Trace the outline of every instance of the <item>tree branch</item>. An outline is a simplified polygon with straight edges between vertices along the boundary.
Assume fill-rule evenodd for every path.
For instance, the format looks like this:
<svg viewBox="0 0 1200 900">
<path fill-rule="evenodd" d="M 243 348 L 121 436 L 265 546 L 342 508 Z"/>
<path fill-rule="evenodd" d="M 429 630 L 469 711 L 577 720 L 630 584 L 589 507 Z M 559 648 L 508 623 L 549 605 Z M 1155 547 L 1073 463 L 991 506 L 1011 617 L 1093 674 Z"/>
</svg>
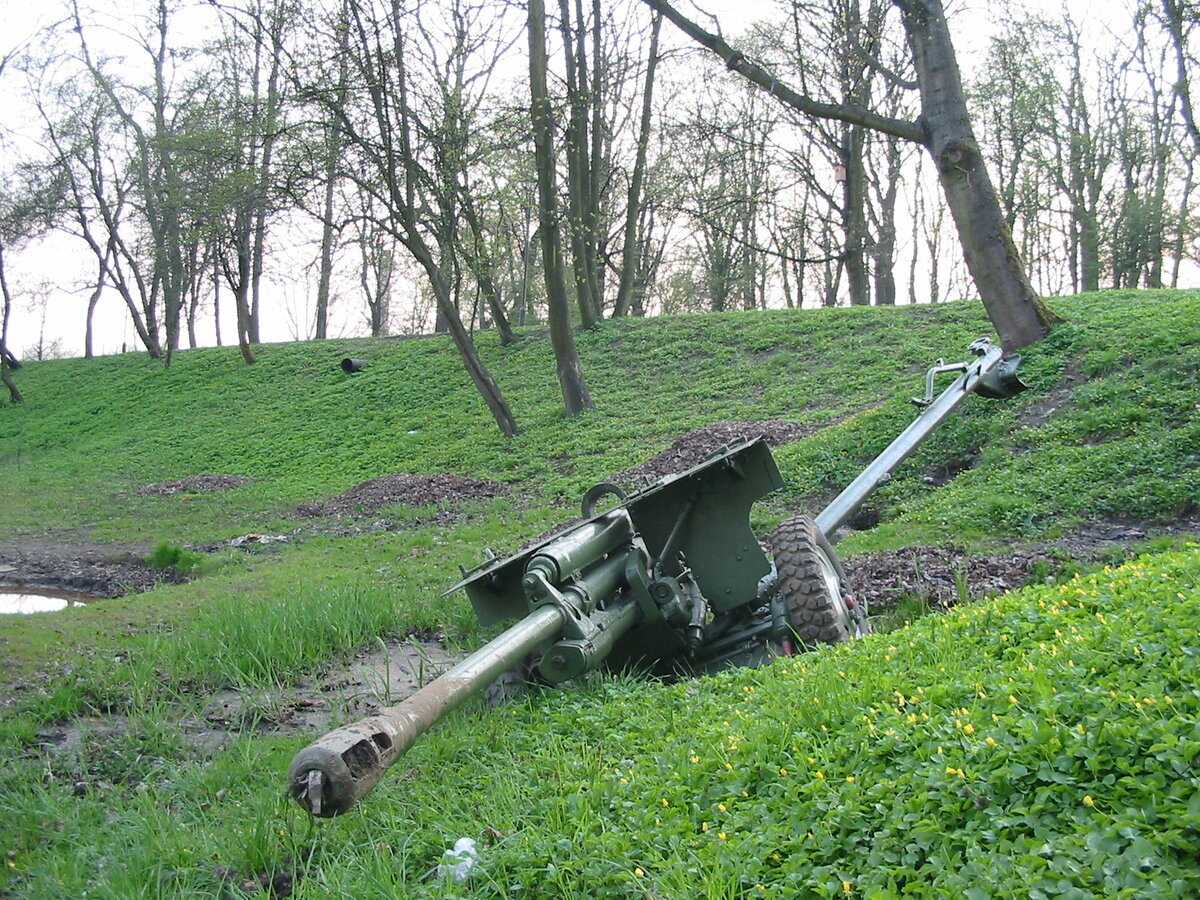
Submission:
<svg viewBox="0 0 1200 900">
<path fill-rule="evenodd" d="M 748 60 L 744 54 L 731 47 L 724 39 L 705 30 L 672 7 L 666 0 L 642 0 L 645 4 L 665 17 L 691 38 L 723 59 L 729 69 L 741 75 L 791 107 L 813 117 L 843 121 L 922 144 L 926 141 L 924 131 L 916 122 L 878 115 L 870 111 L 840 104 L 824 103 L 797 92 L 789 86 L 782 83 L 762 67 Z"/>
</svg>

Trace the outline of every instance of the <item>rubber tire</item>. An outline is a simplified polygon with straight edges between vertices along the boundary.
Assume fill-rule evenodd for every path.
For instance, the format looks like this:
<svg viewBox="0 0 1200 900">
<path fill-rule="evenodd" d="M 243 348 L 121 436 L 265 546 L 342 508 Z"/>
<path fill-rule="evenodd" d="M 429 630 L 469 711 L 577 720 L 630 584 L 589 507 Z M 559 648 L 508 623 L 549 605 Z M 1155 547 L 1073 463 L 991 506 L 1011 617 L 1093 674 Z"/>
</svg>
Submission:
<svg viewBox="0 0 1200 900">
<path fill-rule="evenodd" d="M 800 642 L 810 647 L 820 643 L 841 643 L 869 631 L 869 627 L 859 628 L 844 599 L 848 591 L 848 580 L 829 542 L 809 516 L 800 516 L 780 523 L 772 536 L 771 547 L 777 572 L 777 590 L 786 602 L 788 622 Z"/>
</svg>

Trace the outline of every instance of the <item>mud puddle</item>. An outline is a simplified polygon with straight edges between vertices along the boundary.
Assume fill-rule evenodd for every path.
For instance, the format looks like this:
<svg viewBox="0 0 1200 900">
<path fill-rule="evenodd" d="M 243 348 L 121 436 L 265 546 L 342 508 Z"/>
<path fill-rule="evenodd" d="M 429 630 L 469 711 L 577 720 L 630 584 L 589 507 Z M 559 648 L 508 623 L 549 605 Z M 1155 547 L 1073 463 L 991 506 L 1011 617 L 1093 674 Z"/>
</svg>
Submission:
<svg viewBox="0 0 1200 900">
<path fill-rule="evenodd" d="M 463 655 L 446 647 L 440 639 L 411 637 L 386 641 L 357 653 L 349 662 L 331 665 L 330 670 L 294 685 L 280 688 L 224 689 L 210 696 L 196 712 L 178 719 L 178 732 L 186 744 L 201 756 L 212 756 L 226 749 L 233 740 L 245 733 L 282 736 L 307 735 L 315 739 L 335 727 L 372 714 L 407 697 L 454 665 Z M 57 723 L 39 732 L 43 747 L 68 764 L 85 756 L 88 742 L 112 740 L 131 728 L 130 718 L 112 713 Z"/>
<path fill-rule="evenodd" d="M 83 593 L 11 586 L 2 586 L 0 590 L 0 615 L 11 614 L 26 614 L 61 610 L 70 607 L 83 605 L 102 598 Z"/>
</svg>

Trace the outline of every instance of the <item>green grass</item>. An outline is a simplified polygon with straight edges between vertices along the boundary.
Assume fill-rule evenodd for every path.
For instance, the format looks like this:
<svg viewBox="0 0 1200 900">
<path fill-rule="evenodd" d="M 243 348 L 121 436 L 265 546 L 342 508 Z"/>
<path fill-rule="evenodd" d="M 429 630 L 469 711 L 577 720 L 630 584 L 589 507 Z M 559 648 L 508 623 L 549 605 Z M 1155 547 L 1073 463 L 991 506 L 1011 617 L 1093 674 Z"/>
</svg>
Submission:
<svg viewBox="0 0 1200 900">
<path fill-rule="evenodd" d="M 0 790 L 11 856 L 6 888 L 17 896 L 221 896 L 223 880 L 294 872 L 299 896 L 785 897 L 1192 896 L 1200 887 L 1193 849 L 1200 833 L 1196 767 L 1200 746 L 1197 625 L 1200 621 L 1200 554 L 1194 546 L 1053 586 L 1032 588 L 915 623 L 904 630 L 775 664 L 670 686 L 612 678 L 571 691 L 543 692 L 509 709 L 460 714 L 423 741 L 358 812 L 313 826 L 280 799 L 278 778 L 297 742 L 241 738 L 213 761 L 200 760 L 156 715 L 135 720 L 119 741 L 93 742 L 78 764 L 47 782 L 40 763 L 21 759 Z M 481 861 L 468 887 L 426 881 L 444 850 L 462 835 L 481 841 Z M 74 795 L 76 778 L 105 783 Z"/>
<path fill-rule="evenodd" d="M 222 686 L 257 692 L 296 682 L 386 635 L 435 629 L 470 647 L 484 638 L 462 596 L 440 596 L 489 547 L 508 551 L 576 512 L 583 490 L 667 447 L 680 433 L 720 420 L 783 419 L 826 428 L 775 453 L 787 487 L 756 506 L 752 524 L 764 535 L 784 516 L 818 509 L 910 420 L 926 367 L 990 331 L 976 303 L 934 307 L 727 314 L 608 323 L 577 338 L 596 409 L 565 420 L 546 335 L 531 330 L 512 348 L 482 334 L 478 344 L 523 429 L 513 441 L 500 436 L 446 338 L 343 341 L 263 347 L 253 368 L 227 348 L 182 352 L 168 370 L 138 356 L 30 363 L 17 373 L 27 404 L 0 408 L 0 539 L 135 543 L 171 554 L 250 532 L 306 535 L 272 553 L 206 555 L 197 581 L 63 612 L 0 619 L 0 752 L 8 763 L 0 787 L 0 897 L 238 897 L 246 880 L 295 873 L 298 896 L 784 897 L 798 895 L 920 896 L 1138 896 L 1197 893 L 1195 780 L 1198 551 L 1173 535 L 1146 544 L 1160 554 L 1063 584 L 1063 576 L 1089 564 L 1067 557 L 1034 577 L 1058 580 L 932 620 L 901 608 L 892 634 L 760 669 L 668 686 L 608 678 L 492 712 L 468 708 L 422 741 L 359 812 L 314 826 L 279 795 L 288 760 L 308 740 L 261 736 L 249 721 L 218 756 L 200 753 L 175 727 Z M 1200 510 L 1200 292 L 1115 292 L 1053 301 L 1072 322 L 1023 355 L 1022 375 L 1033 389 L 1005 403 L 971 399 L 869 502 L 881 523 L 840 543 L 840 553 L 949 542 L 969 553 L 1057 537 L 1096 523 L 1171 524 Z M 504 496 L 461 504 L 431 527 L 432 509 L 386 509 L 402 530 L 334 537 L 294 508 L 389 472 L 448 472 L 506 482 Z M 477 875 L 466 888 L 424 879 L 460 835 L 486 846 Z M 207 472 L 255 479 L 233 490 L 198 495 L 144 496 L 143 485 Z M 50 754 L 37 745 L 46 722 L 95 715 L 74 752 Z M 346 355 L 372 360 L 366 372 L 347 377 L 336 365 Z M 921 476 L 956 471 L 940 488 Z"/>
</svg>

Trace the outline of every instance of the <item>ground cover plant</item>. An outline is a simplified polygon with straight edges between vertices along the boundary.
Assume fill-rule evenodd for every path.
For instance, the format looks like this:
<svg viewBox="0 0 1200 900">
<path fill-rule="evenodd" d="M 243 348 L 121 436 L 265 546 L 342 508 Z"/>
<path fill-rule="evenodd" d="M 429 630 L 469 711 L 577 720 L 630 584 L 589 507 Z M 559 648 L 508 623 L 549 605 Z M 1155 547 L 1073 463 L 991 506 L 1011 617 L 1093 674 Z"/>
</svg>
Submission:
<svg viewBox="0 0 1200 900">
<path fill-rule="evenodd" d="M 717 422 L 788 422 L 802 437 L 775 450 L 787 487 L 755 507 L 754 526 L 764 536 L 784 516 L 818 508 L 909 421 L 926 365 L 962 354 L 987 325 L 977 305 L 713 315 L 605 324 L 578 339 L 597 409 L 569 422 L 562 417 L 546 335 L 532 329 L 508 349 L 482 334 L 479 344 L 524 429 L 514 441 L 499 436 L 444 338 L 368 340 L 264 347 L 254 368 L 227 349 L 182 352 L 168 369 L 135 356 L 28 364 L 21 372 L 26 405 L 0 407 L 0 566 L 11 549 L 179 557 L 198 578 L 62 613 L 0 619 L 0 816 L 5 821 L 0 896 L 796 896 L 960 896 L 1146 896 L 1195 893 L 1196 783 L 1196 518 L 1200 497 L 1200 295 L 1194 292 L 1120 292 L 1054 301 L 1071 322 L 1025 354 L 1021 373 L 1033 388 L 1004 404 L 970 400 L 871 501 L 866 519 L 838 547 L 850 559 L 936 543 L 943 557 L 1040 553 L 1034 586 L 835 651 L 669 687 L 620 677 L 537 695 L 492 713 L 467 709 L 417 748 L 361 811 L 315 827 L 280 797 L 282 772 L 306 738 L 279 734 L 277 706 L 248 704 L 213 747 L 193 734 L 214 691 L 287 692 L 387 637 L 439 634 L 461 649 L 486 639 L 461 597 L 439 595 L 490 546 L 503 553 L 577 513 L 579 495 L 594 483 L 633 469 L 690 431 Z M 395 494 L 389 506 L 358 502 L 354 487 L 388 476 L 392 485 L 487 484 L 477 496 Z M 462 886 L 435 876 L 442 851 L 467 835 L 483 849 L 473 878 Z M 347 376 L 336 364 L 346 355 L 373 361 L 365 372 Z M 967 578 L 949 593 L 973 600 Z M 920 596 L 890 602 L 928 610 Z"/>
</svg>

